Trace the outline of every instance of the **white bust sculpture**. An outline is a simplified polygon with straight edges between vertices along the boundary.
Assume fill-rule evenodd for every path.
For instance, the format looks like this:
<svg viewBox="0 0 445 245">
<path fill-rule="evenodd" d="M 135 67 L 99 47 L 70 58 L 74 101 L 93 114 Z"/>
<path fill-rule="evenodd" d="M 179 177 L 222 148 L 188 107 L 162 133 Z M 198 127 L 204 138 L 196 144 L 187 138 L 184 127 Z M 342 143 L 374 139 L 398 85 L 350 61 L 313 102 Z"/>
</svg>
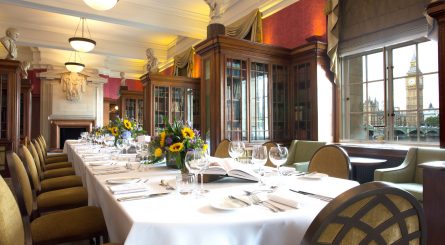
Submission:
<svg viewBox="0 0 445 245">
<path fill-rule="evenodd" d="M 17 52 L 16 43 L 15 43 L 19 36 L 19 33 L 17 29 L 13 28 L 8 28 L 6 31 L 6 36 L 2 37 L 0 41 L 2 45 L 0 46 L 2 50 L 0 50 L 1 55 L 0 58 L 2 58 L 10 60 L 16 60 L 17 58 Z"/>
<path fill-rule="evenodd" d="M 120 86 L 128 86 L 126 84 L 125 73 L 124 72 L 120 72 L 120 77 L 121 79 Z"/>
<path fill-rule="evenodd" d="M 151 48 L 147 48 L 146 51 L 147 63 L 146 70 L 147 68 L 147 73 L 158 73 L 159 69 L 158 68 L 158 61 L 154 54 L 153 50 Z"/>
<path fill-rule="evenodd" d="M 86 91 L 86 76 L 73 72 L 69 72 L 71 73 L 65 73 L 63 74 L 61 79 L 63 91 L 66 93 L 66 99 L 70 101 L 75 101 L 75 102 L 80 100 L 81 93 L 85 93 Z"/>
<path fill-rule="evenodd" d="M 21 69 L 22 79 L 27 79 L 28 77 L 28 70 L 30 67 L 31 63 L 28 61 L 23 61 L 21 64 Z"/>
<path fill-rule="evenodd" d="M 210 9 L 209 15 L 210 19 L 210 23 L 219 23 L 222 13 L 221 8 L 221 4 L 217 2 L 219 1 L 217 0 L 204 0 L 208 5 Z"/>
</svg>

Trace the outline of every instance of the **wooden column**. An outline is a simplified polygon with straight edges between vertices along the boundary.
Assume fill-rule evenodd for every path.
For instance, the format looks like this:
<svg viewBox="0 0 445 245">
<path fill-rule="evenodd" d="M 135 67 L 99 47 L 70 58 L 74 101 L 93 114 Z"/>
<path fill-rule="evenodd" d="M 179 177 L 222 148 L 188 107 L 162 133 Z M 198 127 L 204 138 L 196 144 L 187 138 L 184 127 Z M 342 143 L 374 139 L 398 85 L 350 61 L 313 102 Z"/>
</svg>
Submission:
<svg viewBox="0 0 445 245">
<path fill-rule="evenodd" d="M 439 93 L 439 109 L 440 133 L 440 147 L 445 149 L 445 2 L 438 1 L 432 3 L 427 6 L 427 13 L 432 17 L 436 19 L 438 23 L 438 59 Z"/>
<path fill-rule="evenodd" d="M 427 229 L 427 245 L 445 244 L 445 237 L 443 234 L 443 229 L 445 226 L 445 186 L 445 161 L 438 161 L 434 162 L 429 162 L 418 165 L 423 168 L 423 204 Z"/>
<path fill-rule="evenodd" d="M 30 80 L 28 79 L 22 79 L 21 82 L 21 102 L 22 100 L 21 112 L 22 116 L 20 138 L 23 144 L 26 143 L 24 139 L 30 140 L 31 138 L 31 125 L 32 97 L 32 85 Z"/>
</svg>

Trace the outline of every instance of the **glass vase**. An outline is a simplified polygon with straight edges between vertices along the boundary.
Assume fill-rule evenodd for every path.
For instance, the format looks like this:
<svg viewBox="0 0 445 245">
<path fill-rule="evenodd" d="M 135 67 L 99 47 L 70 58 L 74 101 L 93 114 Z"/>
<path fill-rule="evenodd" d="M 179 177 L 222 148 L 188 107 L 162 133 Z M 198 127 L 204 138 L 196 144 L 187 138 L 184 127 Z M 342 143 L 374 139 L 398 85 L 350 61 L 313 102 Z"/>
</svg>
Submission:
<svg viewBox="0 0 445 245">
<path fill-rule="evenodd" d="M 166 163 L 167 167 L 178 169 L 180 169 L 182 173 L 188 173 L 188 171 L 185 165 L 185 152 L 172 152 L 168 151 L 166 155 Z"/>
</svg>

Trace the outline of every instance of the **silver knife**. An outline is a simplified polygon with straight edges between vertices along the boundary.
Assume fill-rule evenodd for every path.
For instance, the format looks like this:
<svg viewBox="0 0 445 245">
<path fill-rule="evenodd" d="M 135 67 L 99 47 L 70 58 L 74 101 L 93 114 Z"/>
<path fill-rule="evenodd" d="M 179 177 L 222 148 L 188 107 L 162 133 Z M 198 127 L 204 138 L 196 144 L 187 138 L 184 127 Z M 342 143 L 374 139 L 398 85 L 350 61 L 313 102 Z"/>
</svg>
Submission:
<svg viewBox="0 0 445 245">
<path fill-rule="evenodd" d="M 170 192 L 165 192 L 161 193 L 156 193 L 145 195 L 132 196 L 117 198 L 117 201 L 128 201 L 144 199 L 156 197 L 166 195 L 172 193 Z"/>
<path fill-rule="evenodd" d="M 323 201 L 329 202 L 334 199 L 334 198 L 321 195 L 307 192 L 302 191 L 298 190 L 290 189 L 289 190 L 300 194 L 309 196 Z"/>
</svg>

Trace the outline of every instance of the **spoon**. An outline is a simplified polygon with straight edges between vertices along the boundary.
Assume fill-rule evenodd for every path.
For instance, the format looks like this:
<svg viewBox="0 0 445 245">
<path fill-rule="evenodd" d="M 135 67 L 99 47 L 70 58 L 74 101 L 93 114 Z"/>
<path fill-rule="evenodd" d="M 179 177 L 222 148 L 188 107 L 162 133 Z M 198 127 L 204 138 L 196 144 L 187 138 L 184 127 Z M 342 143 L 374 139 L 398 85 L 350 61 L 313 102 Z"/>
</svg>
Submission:
<svg viewBox="0 0 445 245">
<path fill-rule="evenodd" d="M 166 180 L 161 180 L 160 185 L 166 187 L 167 190 L 175 190 L 175 188 L 170 185 Z"/>
</svg>

